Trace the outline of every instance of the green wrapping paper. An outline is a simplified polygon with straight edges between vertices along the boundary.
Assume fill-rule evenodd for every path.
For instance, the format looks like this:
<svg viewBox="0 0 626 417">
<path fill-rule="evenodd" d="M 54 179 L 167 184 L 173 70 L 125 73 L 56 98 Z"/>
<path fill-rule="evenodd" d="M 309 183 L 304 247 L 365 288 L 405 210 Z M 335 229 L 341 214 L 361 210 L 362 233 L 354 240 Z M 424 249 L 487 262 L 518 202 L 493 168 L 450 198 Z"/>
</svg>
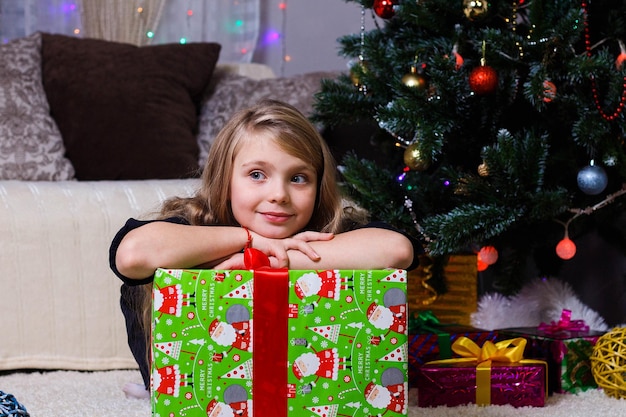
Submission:
<svg viewBox="0 0 626 417">
<path fill-rule="evenodd" d="M 238 270 L 228 271 L 206 270 L 159 270 L 155 274 L 153 312 L 152 408 L 154 416 L 217 416 L 220 409 L 238 416 L 359 416 L 384 415 L 388 417 L 407 415 L 408 393 L 407 370 L 407 333 L 406 272 L 402 270 L 346 270 L 316 271 L 270 270 L 270 275 L 277 271 L 284 284 L 276 284 L 266 270 Z M 267 291 L 286 295 L 283 303 L 277 303 Z"/>
</svg>

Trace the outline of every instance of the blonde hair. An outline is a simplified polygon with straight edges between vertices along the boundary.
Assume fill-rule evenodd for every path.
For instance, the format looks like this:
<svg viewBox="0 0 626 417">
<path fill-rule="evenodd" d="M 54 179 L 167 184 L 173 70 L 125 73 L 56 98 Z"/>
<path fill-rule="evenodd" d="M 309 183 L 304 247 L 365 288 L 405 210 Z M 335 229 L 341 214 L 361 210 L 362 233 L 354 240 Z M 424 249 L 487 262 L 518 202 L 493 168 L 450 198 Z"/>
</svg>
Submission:
<svg viewBox="0 0 626 417">
<path fill-rule="evenodd" d="M 203 170 L 201 187 L 194 196 L 187 198 L 173 198 L 164 203 L 161 213 L 162 218 L 176 216 L 183 217 L 193 225 L 238 225 L 232 213 L 230 202 L 230 182 L 233 170 L 233 161 L 239 150 L 252 140 L 268 137 L 275 141 L 279 147 L 289 154 L 311 164 L 316 172 L 318 179 L 316 205 L 311 218 L 305 229 L 309 230 L 329 232 L 340 232 L 342 227 L 343 213 L 341 197 L 337 183 L 335 162 L 328 147 L 316 129 L 303 114 L 291 105 L 275 100 L 265 100 L 252 107 L 237 112 L 218 134 L 211 148 Z"/>
</svg>

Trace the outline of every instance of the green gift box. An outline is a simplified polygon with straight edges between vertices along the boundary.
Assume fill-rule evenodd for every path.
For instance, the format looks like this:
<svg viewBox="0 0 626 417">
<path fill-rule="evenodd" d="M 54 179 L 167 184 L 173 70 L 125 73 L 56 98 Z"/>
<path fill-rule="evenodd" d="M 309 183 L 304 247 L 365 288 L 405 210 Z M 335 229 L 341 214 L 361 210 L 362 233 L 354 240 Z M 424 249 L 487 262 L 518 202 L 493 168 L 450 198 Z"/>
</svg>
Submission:
<svg viewBox="0 0 626 417">
<path fill-rule="evenodd" d="M 388 417 L 407 414 L 408 395 L 406 270 L 290 270 L 259 268 L 255 270 L 156 270 L 153 291 L 153 319 L 151 399 L 153 416 L 304 416 L 368 416 L 382 414 Z"/>
</svg>

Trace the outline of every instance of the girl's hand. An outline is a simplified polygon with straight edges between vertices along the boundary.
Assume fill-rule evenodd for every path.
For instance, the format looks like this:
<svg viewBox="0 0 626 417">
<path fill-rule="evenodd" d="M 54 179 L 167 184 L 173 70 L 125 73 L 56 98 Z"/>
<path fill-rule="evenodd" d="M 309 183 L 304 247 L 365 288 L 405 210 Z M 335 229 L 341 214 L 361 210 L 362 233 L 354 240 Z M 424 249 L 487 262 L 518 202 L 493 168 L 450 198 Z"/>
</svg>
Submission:
<svg viewBox="0 0 626 417">
<path fill-rule="evenodd" d="M 306 231 L 287 238 L 277 239 L 266 238 L 255 233 L 251 232 L 253 239 L 252 247 L 261 251 L 269 257 L 271 268 L 289 268 L 289 260 L 287 252 L 290 250 L 296 250 L 301 252 L 315 262 L 321 258 L 308 243 L 312 241 L 325 241 L 333 239 L 334 234 L 330 233 L 326 233 Z M 243 254 L 237 253 L 215 266 L 214 269 L 244 269 Z"/>
<path fill-rule="evenodd" d="M 325 241 L 333 239 L 334 234 L 330 233 L 326 233 L 309 231 L 305 231 L 297 234 L 291 237 L 280 239 L 271 239 L 256 235 L 253 236 L 253 247 L 262 251 L 269 257 L 272 268 L 289 268 L 288 250 L 296 250 L 301 252 L 313 261 L 317 261 L 321 259 L 320 255 L 316 253 L 314 249 L 310 246 L 308 242 L 317 241 Z"/>
</svg>

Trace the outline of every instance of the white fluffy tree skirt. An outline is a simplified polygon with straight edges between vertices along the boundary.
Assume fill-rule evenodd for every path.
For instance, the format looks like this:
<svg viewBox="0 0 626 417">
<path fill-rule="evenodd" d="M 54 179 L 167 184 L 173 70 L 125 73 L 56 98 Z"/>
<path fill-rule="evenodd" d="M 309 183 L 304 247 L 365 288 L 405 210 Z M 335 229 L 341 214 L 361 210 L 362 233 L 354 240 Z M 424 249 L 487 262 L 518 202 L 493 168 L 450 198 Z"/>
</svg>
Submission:
<svg viewBox="0 0 626 417">
<path fill-rule="evenodd" d="M 599 314 L 582 303 L 576 295 L 569 284 L 558 279 L 536 279 L 529 283 L 516 295 L 508 297 L 496 293 L 483 295 L 478 303 L 478 310 L 471 315 L 471 324 L 475 327 L 482 329 L 489 330 L 519 327 L 535 327 L 542 323 L 558 322 L 564 308 L 572 312 L 571 320 L 584 320 L 591 330 L 607 331 L 608 327 L 604 320 Z"/>
<path fill-rule="evenodd" d="M 0 390 L 14 395 L 20 403 L 24 405 L 32 417 L 109 417 L 113 416 L 136 417 L 149 417 L 151 412 L 149 400 L 126 399 L 120 387 L 128 382 L 140 382 L 139 371 L 80 372 L 56 371 L 41 373 L 16 373 L 0 376 Z M 619 417 L 626 416 L 626 401 L 607 397 L 601 390 L 591 390 L 577 395 L 567 394 L 555 394 L 549 398 L 544 408 L 514 408 L 510 406 L 497 406 L 479 407 L 472 405 L 450 408 L 443 407 L 433 408 L 419 408 L 415 405 L 416 399 L 416 391 L 411 392 L 409 416 L 458 417 L 456 416 L 473 417 L 493 416 L 506 417 L 512 416 L 563 417 L 590 416 Z"/>
</svg>

